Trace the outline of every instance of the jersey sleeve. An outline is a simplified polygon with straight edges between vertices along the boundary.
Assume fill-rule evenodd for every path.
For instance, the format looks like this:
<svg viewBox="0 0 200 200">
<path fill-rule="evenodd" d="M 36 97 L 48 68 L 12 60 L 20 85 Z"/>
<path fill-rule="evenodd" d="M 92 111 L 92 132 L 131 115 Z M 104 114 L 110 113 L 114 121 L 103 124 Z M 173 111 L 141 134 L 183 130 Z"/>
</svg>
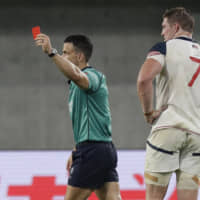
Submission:
<svg viewBox="0 0 200 200">
<path fill-rule="evenodd" d="M 100 87 L 101 81 L 103 75 L 98 74 L 97 72 L 91 71 L 87 71 L 83 72 L 87 75 L 89 82 L 89 87 L 87 91 L 95 92 Z"/>
<path fill-rule="evenodd" d="M 152 58 L 159 62 L 162 65 L 160 66 L 164 66 L 165 64 L 166 47 L 166 42 L 162 42 L 155 44 L 149 51 L 147 55 L 147 59 L 150 58 Z"/>
</svg>

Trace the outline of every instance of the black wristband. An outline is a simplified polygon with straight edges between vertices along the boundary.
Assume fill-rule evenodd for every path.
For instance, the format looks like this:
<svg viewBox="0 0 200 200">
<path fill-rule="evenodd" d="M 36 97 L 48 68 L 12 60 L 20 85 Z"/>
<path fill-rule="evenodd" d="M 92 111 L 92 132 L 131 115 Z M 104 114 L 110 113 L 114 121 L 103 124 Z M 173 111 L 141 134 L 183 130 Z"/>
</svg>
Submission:
<svg viewBox="0 0 200 200">
<path fill-rule="evenodd" d="M 54 56 L 58 53 L 56 49 L 54 47 L 53 49 L 52 47 L 51 52 L 52 53 L 48 54 L 49 57 L 53 57 Z"/>
</svg>

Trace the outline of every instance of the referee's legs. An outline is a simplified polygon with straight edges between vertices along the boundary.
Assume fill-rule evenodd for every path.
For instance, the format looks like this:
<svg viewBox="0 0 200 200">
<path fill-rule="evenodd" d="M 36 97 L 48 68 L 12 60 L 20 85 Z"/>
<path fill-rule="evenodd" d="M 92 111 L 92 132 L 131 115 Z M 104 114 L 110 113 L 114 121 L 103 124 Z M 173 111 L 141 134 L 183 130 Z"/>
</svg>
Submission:
<svg viewBox="0 0 200 200">
<path fill-rule="evenodd" d="M 75 187 L 68 185 L 66 194 L 64 200 L 87 200 L 87 199 L 93 191 L 94 190 L 88 189 L 83 188 Z"/>
<path fill-rule="evenodd" d="M 95 189 L 95 193 L 99 199 L 100 200 L 121 200 L 121 198 L 119 184 L 118 182 L 106 182 L 100 189 L 96 190 Z"/>
</svg>

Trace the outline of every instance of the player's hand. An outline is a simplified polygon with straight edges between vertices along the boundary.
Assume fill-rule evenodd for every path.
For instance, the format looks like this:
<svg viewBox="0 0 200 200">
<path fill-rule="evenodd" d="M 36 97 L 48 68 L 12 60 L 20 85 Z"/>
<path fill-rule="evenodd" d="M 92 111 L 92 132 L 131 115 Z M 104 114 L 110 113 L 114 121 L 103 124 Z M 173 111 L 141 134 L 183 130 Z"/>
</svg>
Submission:
<svg viewBox="0 0 200 200">
<path fill-rule="evenodd" d="M 162 112 L 168 108 L 168 105 L 164 105 L 158 110 L 153 110 L 150 114 L 144 115 L 145 119 L 147 122 L 147 123 L 152 124 L 158 119 Z"/>
<path fill-rule="evenodd" d="M 39 33 L 35 39 L 36 46 L 41 46 L 43 51 L 48 54 L 52 53 L 51 52 L 52 47 L 51 44 L 50 38 L 46 35 L 42 33 L 40 33 L 40 35 Z"/>
<path fill-rule="evenodd" d="M 68 159 L 66 167 L 66 169 L 68 172 L 69 174 L 70 170 L 71 166 L 72 166 L 72 161 L 73 163 L 72 158 L 72 153 Z"/>
<path fill-rule="evenodd" d="M 156 110 L 152 111 L 153 112 L 149 115 L 144 115 L 146 122 L 150 124 L 154 124 L 152 123 L 159 117 L 161 112 L 159 110 Z"/>
</svg>

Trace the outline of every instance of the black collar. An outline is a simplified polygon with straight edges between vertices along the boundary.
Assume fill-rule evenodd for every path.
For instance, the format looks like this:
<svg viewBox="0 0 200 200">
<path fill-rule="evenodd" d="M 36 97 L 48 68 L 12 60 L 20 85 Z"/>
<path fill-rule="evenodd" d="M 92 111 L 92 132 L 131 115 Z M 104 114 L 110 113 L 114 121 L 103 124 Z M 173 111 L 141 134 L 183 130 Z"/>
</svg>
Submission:
<svg viewBox="0 0 200 200">
<path fill-rule="evenodd" d="M 188 41 L 193 41 L 192 38 L 182 36 L 180 37 L 174 38 L 176 39 L 180 39 Z"/>
<path fill-rule="evenodd" d="M 87 66 L 81 69 L 81 71 L 83 71 L 89 68 L 93 68 L 91 66 Z"/>
</svg>

